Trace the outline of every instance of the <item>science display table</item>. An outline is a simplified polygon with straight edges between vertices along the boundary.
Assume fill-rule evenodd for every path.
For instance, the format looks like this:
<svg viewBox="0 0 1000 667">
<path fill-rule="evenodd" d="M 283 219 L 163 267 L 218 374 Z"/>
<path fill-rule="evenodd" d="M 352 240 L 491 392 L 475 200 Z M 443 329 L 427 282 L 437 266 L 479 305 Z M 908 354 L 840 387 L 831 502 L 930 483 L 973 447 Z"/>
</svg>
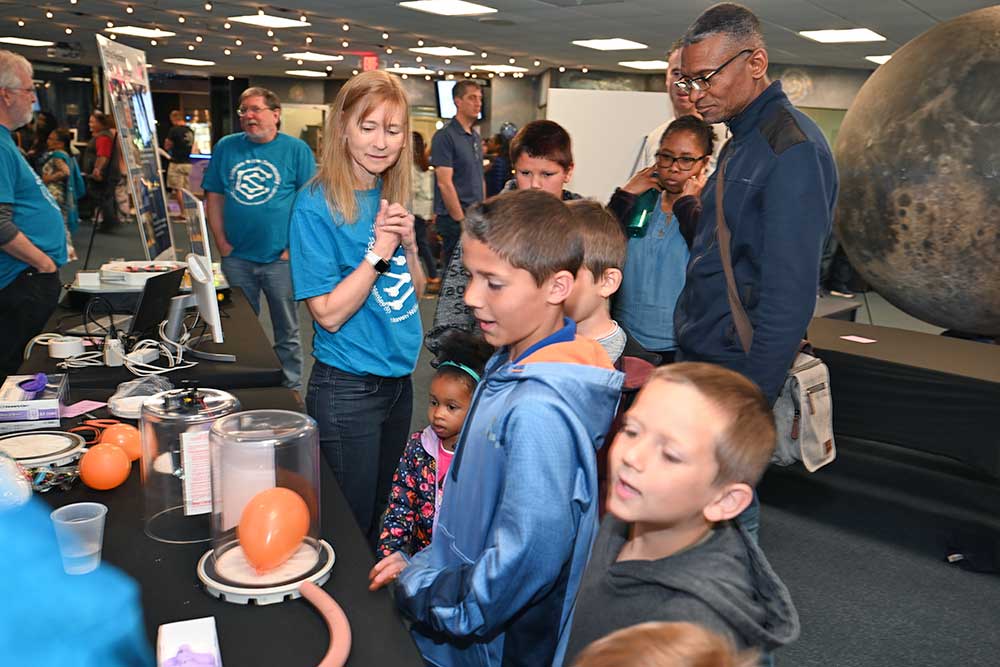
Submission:
<svg viewBox="0 0 1000 667">
<path fill-rule="evenodd" d="M 210 542 L 186 545 L 165 544 L 151 539 L 144 532 L 142 491 L 138 461 L 126 483 L 107 492 L 93 491 L 78 481 L 68 493 L 55 490 L 41 496 L 53 507 L 84 501 L 101 502 L 109 507 L 102 558 L 137 580 L 141 588 L 145 623 L 150 641 L 155 644 L 159 624 L 214 615 L 224 665 L 314 667 L 326 652 L 329 636 L 324 620 L 303 598 L 265 606 L 246 606 L 221 601 L 208 595 L 201 587 L 196 572 L 197 561 L 211 546 Z M 375 665 L 418 666 L 423 663 L 386 589 L 371 594 L 367 589 L 367 574 L 375 560 L 326 462 L 321 464 L 321 508 L 322 536 L 334 549 L 336 558 L 329 581 L 322 587 L 342 606 L 352 626 L 353 646 L 348 666 L 368 667 Z M 244 410 L 268 409 L 304 410 L 295 392 L 282 388 L 233 390 Z M 106 400 L 106 393 L 94 390 L 78 392 L 74 399 Z M 111 416 L 103 409 L 91 414 L 100 418 Z"/>
</svg>

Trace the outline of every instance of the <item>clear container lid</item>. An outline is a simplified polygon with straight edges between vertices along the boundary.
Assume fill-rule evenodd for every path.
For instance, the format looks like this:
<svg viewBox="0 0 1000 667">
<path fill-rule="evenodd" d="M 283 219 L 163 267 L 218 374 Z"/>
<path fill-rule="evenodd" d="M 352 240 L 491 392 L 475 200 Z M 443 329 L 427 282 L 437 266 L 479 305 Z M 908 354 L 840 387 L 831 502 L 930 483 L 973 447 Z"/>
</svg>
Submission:
<svg viewBox="0 0 1000 667">
<path fill-rule="evenodd" d="M 208 388 L 184 388 L 164 391 L 150 397 L 143 403 L 142 410 L 143 414 L 150 415 L 163 419 L 200 421 L 213 420 L 239 409 L 239 402 L 233 395 L 220 390 Z"/>
<path fill-rule="evenodd" d="M 293 443 L 314 433 L 316 429 L 315 421 L 306 414 L 283 410 L 253 410 L 229 415 L 214 422 L 212 429 L 213 436 L 219 437 L 226 443 L 243 445 L 252 447 L 263 446 L 278 446 Z"/>
</svg>

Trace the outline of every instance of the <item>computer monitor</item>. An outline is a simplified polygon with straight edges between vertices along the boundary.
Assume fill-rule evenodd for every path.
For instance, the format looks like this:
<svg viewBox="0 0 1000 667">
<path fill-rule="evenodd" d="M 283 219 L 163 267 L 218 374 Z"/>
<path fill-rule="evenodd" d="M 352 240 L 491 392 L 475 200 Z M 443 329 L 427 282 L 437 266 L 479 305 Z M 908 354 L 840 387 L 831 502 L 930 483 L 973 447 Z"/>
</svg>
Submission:
<svg viewBox="0 0 1000 667">
<path fill-rule="evenodd" d="M 131 315 L 115 317 L 111 315 L 107 315 L 87 321 L 64 332 L 71 335 L 101 335 L 110 330 L 112 323 L 118 331 L 124 331 L 130 338 L 158 337 L 158 329 L 161 322 L 168 318 L 168 312 L 172 301 L 178 293 L 185 272 L 182 268 L 149 277 L 145 282 L 138 302 Z"/>
</svg>

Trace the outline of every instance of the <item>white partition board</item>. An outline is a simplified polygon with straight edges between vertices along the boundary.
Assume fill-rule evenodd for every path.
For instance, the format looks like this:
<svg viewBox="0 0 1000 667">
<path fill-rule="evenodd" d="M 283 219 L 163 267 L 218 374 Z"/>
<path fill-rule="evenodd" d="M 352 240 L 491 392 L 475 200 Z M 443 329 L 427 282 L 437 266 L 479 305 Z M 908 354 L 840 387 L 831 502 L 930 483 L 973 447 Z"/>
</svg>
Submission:
<svg viewBox="0 0 1000 667">
<path fill-rule="evenodd" d="M 548 90 L 547 105 L 547 118 L 561 124 L 571 135 L 575 170 L 569 189 L 582 195 L 606 203 L 615 188 L 624 184 L 630 177 L 645 136 L 667 118 L 670 101 L 667 93 L 552 88 Z"/>
</svg>

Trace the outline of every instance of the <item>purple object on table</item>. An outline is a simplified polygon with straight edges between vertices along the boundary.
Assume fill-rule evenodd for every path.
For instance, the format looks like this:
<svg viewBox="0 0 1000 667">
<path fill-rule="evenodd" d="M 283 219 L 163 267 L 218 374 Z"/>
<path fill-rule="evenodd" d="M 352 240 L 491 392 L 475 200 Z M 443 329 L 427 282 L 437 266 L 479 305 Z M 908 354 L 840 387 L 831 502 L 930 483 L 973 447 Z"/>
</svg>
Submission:
<svg viewBox="0 0 1000 667">
<path fill-rule="evenodd" d="M 182 645 L 175 656 L 165 661 L 161 667 L 194 667 L 198 666 L 211 667 L 218 667 L 213 654 L 209 653 L 196 653 L 192 651 L 188 645 Z"/>
</svg>

